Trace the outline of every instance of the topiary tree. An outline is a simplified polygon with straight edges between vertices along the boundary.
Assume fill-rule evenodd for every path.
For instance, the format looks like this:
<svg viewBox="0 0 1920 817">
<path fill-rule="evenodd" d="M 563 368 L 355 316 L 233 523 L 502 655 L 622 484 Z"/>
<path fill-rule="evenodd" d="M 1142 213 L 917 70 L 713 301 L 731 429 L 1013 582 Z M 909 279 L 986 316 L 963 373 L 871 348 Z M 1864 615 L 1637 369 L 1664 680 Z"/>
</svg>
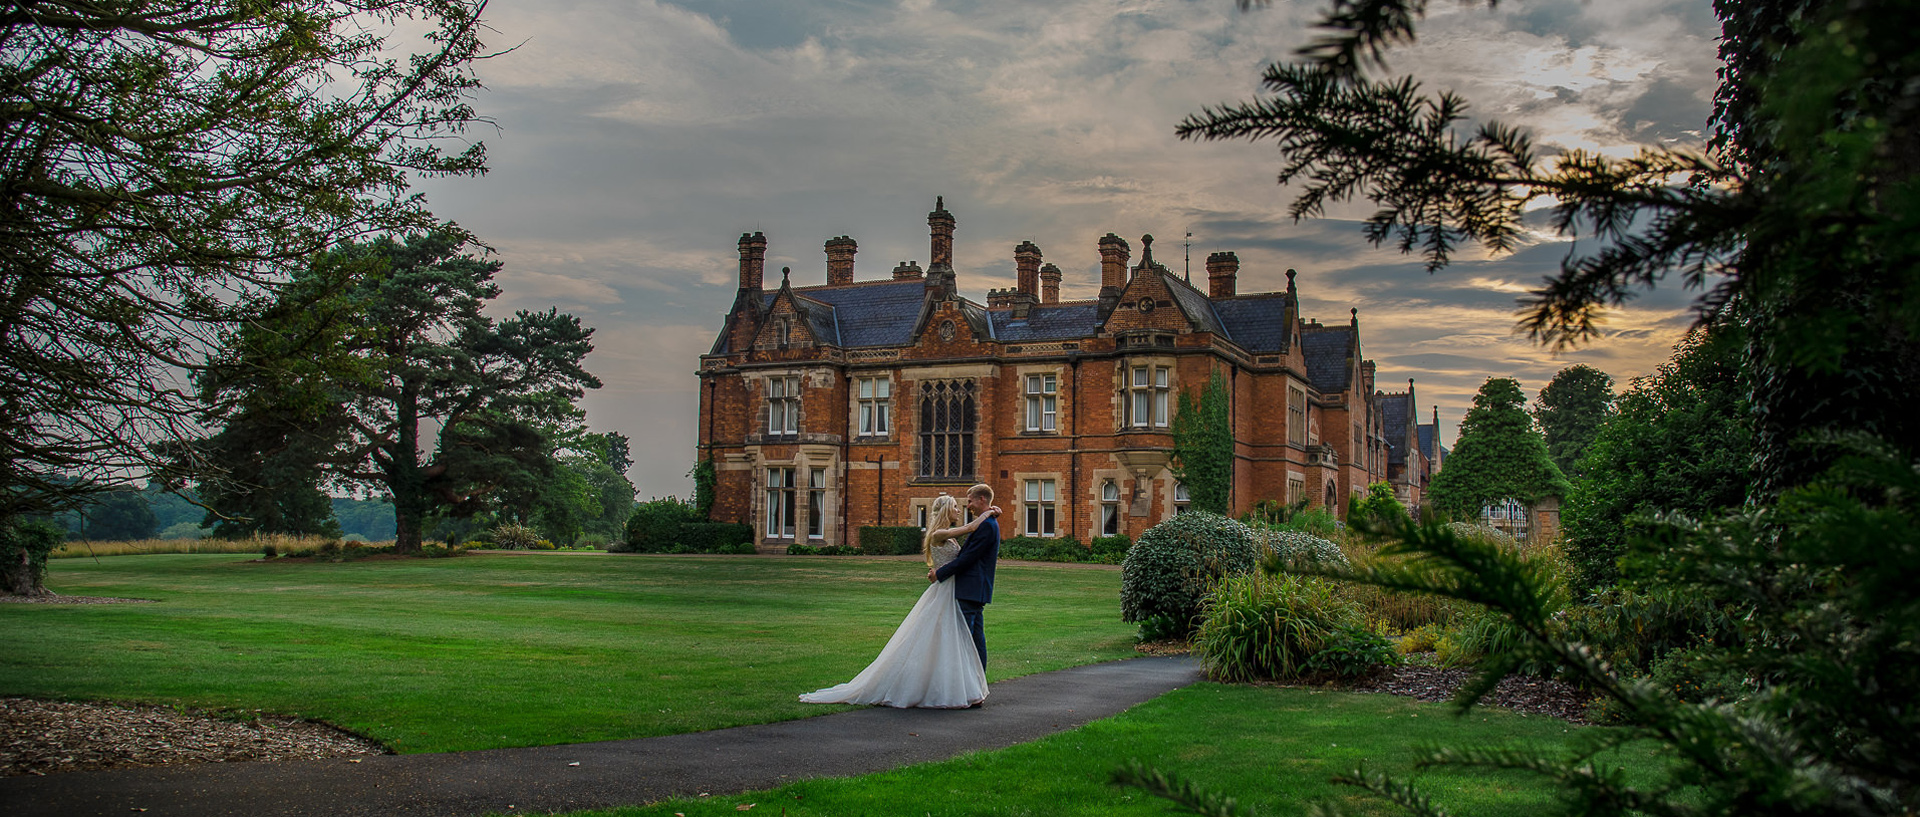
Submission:
<svg viewBox="0 0 1920 817">
<path fill-rule="evenodd" d="M 1463 423 L 1458 441 L 1443 470 L 1433 478 L 1428 497 L 1434 508 L 1457 518 L 1477 518 L 1484 505 L 1510 498 L 1530 505 L 1547 496 L 1565 496 L 1570 485 L 1550 457 L 1544 441 L 1524 409 L 1526 399 L 1517 381 L 1509 378 L 1489 378 L 1480 389 Z"/>
<path fill-rule="evenodd" d="M 1133 622 L 1163 621 L 1171 632 L 1183 635 L 1192 630 L 1206 595 L 1222 577 L 1251 573 L 1259 561 L 1259 551 L 1250 528 L 1232 519 L 1200 510 L 1177 515 L 1147 530 L 1129 550 L 1123 564 L 1121 603 L 1123 621 Z"/>
</svg>

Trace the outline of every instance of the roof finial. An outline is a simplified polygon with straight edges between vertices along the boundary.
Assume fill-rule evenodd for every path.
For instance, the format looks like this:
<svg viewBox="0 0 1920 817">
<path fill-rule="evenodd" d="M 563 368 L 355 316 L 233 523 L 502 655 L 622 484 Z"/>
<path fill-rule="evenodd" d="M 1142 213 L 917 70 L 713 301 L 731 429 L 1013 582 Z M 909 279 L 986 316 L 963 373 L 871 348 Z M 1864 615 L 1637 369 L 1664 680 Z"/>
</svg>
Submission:
<svg viewBox="0 0 1920 817">
<path fill-rule="evenodd" d="M 943 195 L 937 195 L 936 200 L 936 211 L 944 210 L 944 199 Z"/>
<path fill-rule="evenodd" d="M 783 286 L 788 285 L 790 274 L 790 267 L 782 267 L 783 282 Z"/>
<path fill-rule="evenodd" d="M 1153 266 L 1153 262 L 1151 254 L 1151 245 L 1154 240 L 1152 234 L 1144 234 L 1142 237 L 1143 251 L 1143 257 L 1139 267 L 1143 269 L 1149 268 Z"/>
</svg>

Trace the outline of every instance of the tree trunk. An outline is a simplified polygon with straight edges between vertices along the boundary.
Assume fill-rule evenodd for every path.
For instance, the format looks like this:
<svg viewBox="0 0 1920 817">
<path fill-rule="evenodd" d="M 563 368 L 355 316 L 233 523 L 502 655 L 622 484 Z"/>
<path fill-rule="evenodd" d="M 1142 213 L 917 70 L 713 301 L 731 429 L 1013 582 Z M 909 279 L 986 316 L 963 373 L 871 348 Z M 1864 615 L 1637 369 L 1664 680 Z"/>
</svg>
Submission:
<svg viewBox="0 0 1920 817">
<path fill-rule="evenodd" d="M 411 380 L 404 380 L 396 407 L 397 429 L 395 444 L 389 452 L 388 487 L 394 503 L 396 518 L 396 533 L 395 552 L 403 554 L 419 553 L 422 543 L 422 527 L 426 509 L 426 498 L 421 471 L 418 461 L 418 402 L 419 386 Z"/>
<path fill-rule="evenodd" d="M 53 595 L 41 585 L 41 571 L 36 569 L 30 553 L 25 549 L 18 549 L 0 565 L 0 588 L 10 595 L 31 596 Z"/>
</svg>

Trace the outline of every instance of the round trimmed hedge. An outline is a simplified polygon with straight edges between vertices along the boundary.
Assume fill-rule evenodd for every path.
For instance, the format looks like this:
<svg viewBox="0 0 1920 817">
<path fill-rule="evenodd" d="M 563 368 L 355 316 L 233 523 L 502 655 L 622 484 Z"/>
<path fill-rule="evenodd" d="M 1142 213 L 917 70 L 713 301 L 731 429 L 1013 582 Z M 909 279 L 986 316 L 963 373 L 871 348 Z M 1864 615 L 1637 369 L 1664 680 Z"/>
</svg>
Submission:
<svg viewBox="0 0 1920 817">
<path fill-rule="evenodd" d="M 1120 599 L 1124 622 L 1148 622 L 1158 619 L 1175 633 L 1183 635 L 1191 631 L 1206 594 L 1224 577 L 1247 574 L 1256 567 L 1260 554 L 1251 529 L 1236 520 L 1208 512 L 1190 511 L 1166 520 L 1144 532 L 1126 553 Z"/>
</svg>

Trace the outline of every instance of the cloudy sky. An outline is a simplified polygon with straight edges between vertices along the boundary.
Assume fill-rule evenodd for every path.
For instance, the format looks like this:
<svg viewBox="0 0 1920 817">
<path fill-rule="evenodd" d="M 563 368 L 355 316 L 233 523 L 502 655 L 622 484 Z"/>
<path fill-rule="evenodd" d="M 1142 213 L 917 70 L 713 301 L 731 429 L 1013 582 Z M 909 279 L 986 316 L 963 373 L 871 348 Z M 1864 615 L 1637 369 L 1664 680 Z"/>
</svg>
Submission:
<svg viewBox="0 0 1920 817">
<path fill-rule="evenodd" d="M 632 437 L 640 496 L 687 495 L 697 427 L 696 358 L 710 346 L 737 285 L 737 236 L 755 230 L 767 233 L 769 279 L 791 265 L 796 286 L 824 282 L 823 241 L 844 234 L 859 241 L 856 279 L 884 278 L 899 260 L 928 261 L 926 214 L 939 194 L 956 217 L 955 262 L 963 295 L 984 302 L 986 289 L 1013 285 L 1013 246 L 1031 239 L 1065 272 L 1062 298 L 1092 297 L 1098 289 L 1098 236 L 1155 234 L 1157 259 L 1179 271 L 1184 233 L 1192 232 L 1192 257 L 1229 249 L 1241 257 L 1240 292 L 1283 290 L 1285 269 L 1297 268 L 1306 316 L 1333 323 L 1360 309 L 1364 354 L 1378 362 L 1383 385 L 1417 379 L 1423 423 L 1438 404 L 1449 445 L 1477 386 L 1489 376 L 1516 377 L 1531 395 L 1562 367 L 1584 361 L 1624 381 L 1657 367 L 1690 319 L 1687 293 L 1670 286 L 1613 315 L 1604 342 L 1556 357 L 1512 333 L 1515 298 L 1556 268 L 1568 245 L 1548 234 L 1509 257 L 1465 257 L 1432 276 L 1413 258 L 1368 247 L 1357 227 L 1363 204 L 1297 225 L 1284 216 L 1292 192 L 1274 184 L 1280 163 L 1270 144 L 1180 142 L 1173 127 L 1201 107 L 1257 98 L 1260 70 L 1306 43 L 1319 2 L 1299 0 L 1241 13 L 1232 0 L 801 0 L 515 0 L 488 9 L 489 45 L 514 50 L 483 63 L 477 107 L 496 124 L 472 133 L 489 144 L 491 172 L 482 178 L 423 182 L 435 212 L 476 232 L 504 260 L 502 310 L 561 308 L 597 328 L 589 366 L 607 385 L 585 399 L 590 425 Z M 1560 146 L 1626 154 L 1640 144 L 1696 144 L 1711 105 L 1717 29 L 1709 0 L 1510 0 L 1489 11 L 1483 3 L 1436 0 L 1415 47 L 1395 52 L 1391 69 L 1467 97 L 1474 115 L 1528 127 L 1545 153 Z"/>
</svg>

